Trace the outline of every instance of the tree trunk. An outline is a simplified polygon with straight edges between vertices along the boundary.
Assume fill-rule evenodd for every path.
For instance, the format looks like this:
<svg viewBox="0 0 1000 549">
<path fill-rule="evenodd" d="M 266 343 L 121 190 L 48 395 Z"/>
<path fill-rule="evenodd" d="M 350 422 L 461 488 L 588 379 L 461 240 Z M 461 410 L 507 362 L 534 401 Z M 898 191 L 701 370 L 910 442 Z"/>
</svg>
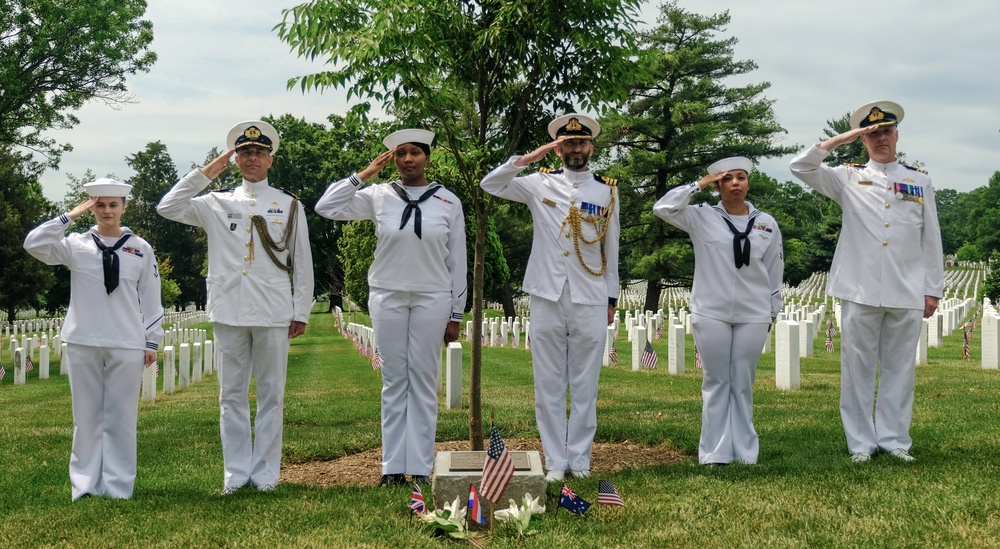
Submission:
<svg viewBox="0 0 1000 549">
<path fill-rule="evenodd" d="M 660 280 L 649 280 L 647 283 L 647 288 L 646 292 L 644 310 L 655 312 L 659 309 L 659 303 L 661 292 Z"/>
<path fill-rule="evenodd" d="M 509 284 L 505 284 L 501 293 L 501 300 L 505 318 L 511 318 L 517 316 L 517 315 L 513 299 L 513 293 Z"/>
<path fill-rule="evenodd" d="M 484 446 L 481 401 L 482 339 L 482 330 L 484 299 L 484 288 L 487 222 L 486 205 L 484 200 L 480 197 L 476 197 L 474 192 L 474 200 L 476 215 L 476 239 L 473 271 L 472 344 L 472 359 L 470 379 L 470 400 L 469 423 L 470 449 L 474 451 L 484 450 Z"/>
</svg>

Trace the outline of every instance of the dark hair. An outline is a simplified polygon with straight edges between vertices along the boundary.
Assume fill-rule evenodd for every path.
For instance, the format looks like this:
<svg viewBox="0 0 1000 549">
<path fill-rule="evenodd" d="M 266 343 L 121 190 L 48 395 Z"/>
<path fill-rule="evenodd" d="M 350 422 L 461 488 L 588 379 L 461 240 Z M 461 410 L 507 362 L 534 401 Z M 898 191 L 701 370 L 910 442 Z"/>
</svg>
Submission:
<svg viewBox="0 0 1000 549">
<path fill-rule="evenodd" d="M 408 142 L 403 144 L 411 145 L 415 146 L 422 150 L 426 156 L 430 157 L 430 146 L 426 144 L 422 143 L 414 142 Z"/>
</svg>

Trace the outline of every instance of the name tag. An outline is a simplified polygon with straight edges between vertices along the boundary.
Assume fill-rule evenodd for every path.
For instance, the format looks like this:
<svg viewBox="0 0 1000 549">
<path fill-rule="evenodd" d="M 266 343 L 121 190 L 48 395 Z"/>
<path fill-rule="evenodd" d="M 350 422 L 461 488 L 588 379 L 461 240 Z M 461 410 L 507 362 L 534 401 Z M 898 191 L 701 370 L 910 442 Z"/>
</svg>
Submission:
<svg viewBox="0 0 1000 549">
<path fill-rule="evenodd" d="M 868 186 L 872 186 L 873 184 L 873 182 L 869 180 L 865 180 L 863 181 L 858 181 L 858 184 L 861 185 Z"/>
<path fill-rule="evenodd" d="M 550 207 L 554 207 L 557 205 L 556 204 L 553 200 L 546 198 L 541 202 L 545 205 Z"/>
<path fill-rule="evenodd" d="M 242 214 L 240 213 L 228 213 L 227 215 L 227 219 L 242 219 Z"/>
</svg>

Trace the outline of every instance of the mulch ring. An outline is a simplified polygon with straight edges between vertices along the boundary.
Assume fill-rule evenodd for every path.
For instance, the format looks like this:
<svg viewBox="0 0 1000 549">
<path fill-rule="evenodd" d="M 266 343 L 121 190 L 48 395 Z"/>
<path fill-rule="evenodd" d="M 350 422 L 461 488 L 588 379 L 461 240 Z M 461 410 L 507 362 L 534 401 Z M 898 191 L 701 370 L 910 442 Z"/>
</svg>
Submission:
<svg viewBox="0 0 1000 549">
<path fill-rule="evenodd" d="M 376 486 L 381 478 L 381 448 L 374 448 L 363 452 L 327 461 L 320 461 L 283 465 L 281 475 L 283 482 L 325 487 L 336 486 Z M 614 473 L 626 469 L 638 469 L 663 464 L 674 463 L 689 457 L 668 446 L 646 446 L 625 441 L 617 443 L 593 443 L 592 471 L 596 473 Z M 514 451 L 537 451 L 542 454 L 541 442 L 537 439 L 512 439 L 505 441 L 507 449 Z M 469 441 L 436 442 L 435 451 L 469 451 Z"/>
</svg>

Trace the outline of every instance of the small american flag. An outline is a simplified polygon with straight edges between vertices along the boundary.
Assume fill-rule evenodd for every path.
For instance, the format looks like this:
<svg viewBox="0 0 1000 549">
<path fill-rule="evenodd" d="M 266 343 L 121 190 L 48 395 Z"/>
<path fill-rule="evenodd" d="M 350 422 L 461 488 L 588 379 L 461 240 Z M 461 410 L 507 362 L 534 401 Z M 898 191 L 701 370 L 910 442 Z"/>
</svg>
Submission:
<svg viewBox="0 0 1000 549">
<path fill-rule="evenodd" d="M 498 502 L 509 485 L 514 473 L 514 464 L 495 425 L 491 425 L 490 440 L 487 455 L 480 486 L 480 492 L 482 496 L 494 502 Z"/>
<path fill-rule="evenodd" d="M 970 349 L 971 330 L 964 332 L 964 337 L 963 348 L 962 353 L 965 360 L 971 360 Z"/>
<path fill-rule="evenodd" d="M 1 362 L 0 364 L 0 380 L 1 382 L 4 376 L 5 376 L 6 372 Z"/>
<path fill-rule="evenodd" d="M 501 334 L 497 333 L 495 337 L 493 342 L 493 346 L 498 347 L 500 347 L 504 345 L 504 339 Z"/>
<path fill-rule="evenodd" d="M 620 361 L 614 345 L 613 344 L 609 352 L 609 360 L 612 365 L 619 365 Z"/>
<path fill-rule="evenodd" d="M 530 334 L 529 336 L 526 336 L 526 348 L 530 353 L 531 349 Z"/>
<path fill-rule="evenodd" d="M 412 513 L 417 513 L 424 514 L 427 512 L 424 498 L 418 483 L 413 483 L 413 491 L 409 507 Z"/>
<path fill-rule="evenodd" d="M 694 348 L 694 358 L 695 366 L 700 369 L 704 368 L 703 367 L 703 364 L 701 355 L 696 345 Z"/>
<path fill-rule="evenodd" d="M 34 365 L 32 361 L 30 356 L 27 356 L 25 360 L 25 370 L 26 372 L 30 372 L 34 369 Z"/>
<path fill-rule="evenodd" d="M 599 480 L 597 504 L 611 505 L 625 507 L 625 505 L 619 494 L 614 486 L 610 481 L 604 480 Z"/>
<path fill-rule="evenodd" d="M 828 334 L 825 341 L 825 347 L 827 352 L 833 352 L 834 350 L 834 346 L 832 337 Z"/>
<path fill-rule="evenodd" d="M 379 349 L 376 347 L 374 354 L 372 358 L 372 369 L 376 371 L 381 369 L 382 365 L 382 360 Z"/>
<path fill-rule="evenodd" d="M 657 327 L 657 329 L 655 333 L 655 340 L 660 340 L 662 336 L 663 329 L 662 324 Z"/>
<path fill-rule="evenodd" d="M 648 369 L 655 369 L 656 365 L 658 361 L 658 357 L 648 340 L 645 343 L 645 347 L 640 359 L 640 363 Z"/>
</svg>

